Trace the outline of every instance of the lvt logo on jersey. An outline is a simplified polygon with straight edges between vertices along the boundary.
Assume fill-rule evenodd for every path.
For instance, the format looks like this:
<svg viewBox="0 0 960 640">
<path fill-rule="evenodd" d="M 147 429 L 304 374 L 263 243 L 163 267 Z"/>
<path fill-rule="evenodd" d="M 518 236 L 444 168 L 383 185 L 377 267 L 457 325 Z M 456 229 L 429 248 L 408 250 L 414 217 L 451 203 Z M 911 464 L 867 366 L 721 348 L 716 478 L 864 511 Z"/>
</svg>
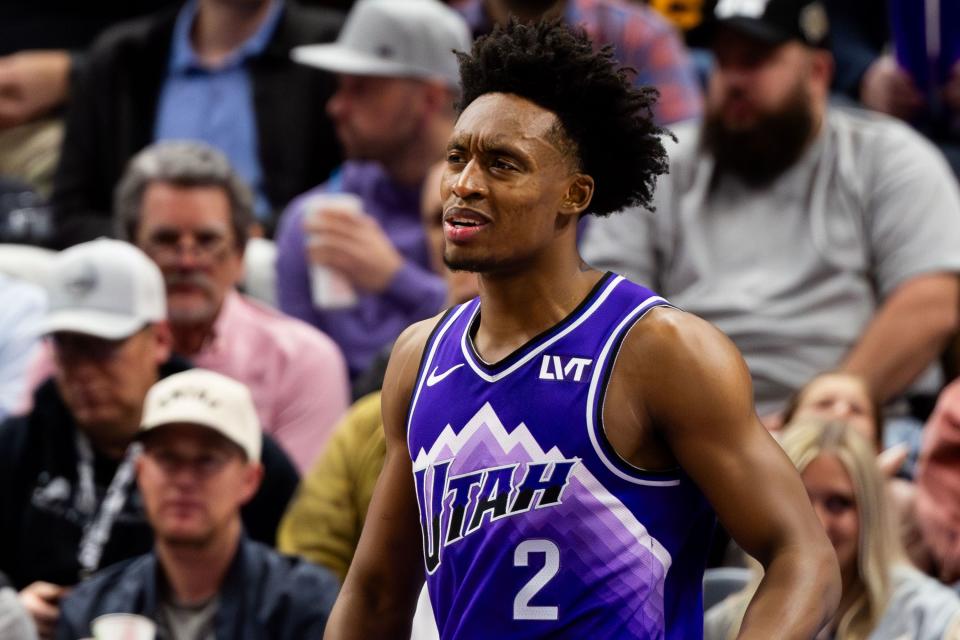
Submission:
<svg viewBox="0 0 960 640">
<path fill-rule="evenodd" d="M 477 470 L 466 474 L 452 476 L 448 473 L 452 460 L 446 460 L 414 472 L 419 507 L 427 572 L 432 574 L 440 564 L 442 548 L 478 531 L 488 515 L 491 522 L 533 510 L 559 505 L 578 459 L 556 461 L 517 463 Z M 427 469 L 433 470 L 428 494 Z"/>
<path fill-rule="evenodd" d="M 592 359 L 577 357 L 563 358 L 559 356 L 544 355 L 541 364 L 539 376 L 541 380 L 570 380 L 581 383 L 585 368 L 592 364 Z"/>
</svg>

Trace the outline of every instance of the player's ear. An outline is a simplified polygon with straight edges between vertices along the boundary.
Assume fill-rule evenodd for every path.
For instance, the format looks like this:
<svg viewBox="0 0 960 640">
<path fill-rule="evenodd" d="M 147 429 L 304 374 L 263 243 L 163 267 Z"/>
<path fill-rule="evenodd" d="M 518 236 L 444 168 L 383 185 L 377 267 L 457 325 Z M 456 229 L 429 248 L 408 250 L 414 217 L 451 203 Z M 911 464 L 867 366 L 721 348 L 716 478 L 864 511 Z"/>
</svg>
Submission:
<svg viewBox="0 0 960 640">
<path fill-rule="evenodd" d="M 591 202 L 594 190 L 594 181 L 592 177 L 588 175 L 580 173 L 576 173 L 572 177 L 564 196 L 560 210 L 561 214 L 578 217 L 585 211 Z"/>
</svg>

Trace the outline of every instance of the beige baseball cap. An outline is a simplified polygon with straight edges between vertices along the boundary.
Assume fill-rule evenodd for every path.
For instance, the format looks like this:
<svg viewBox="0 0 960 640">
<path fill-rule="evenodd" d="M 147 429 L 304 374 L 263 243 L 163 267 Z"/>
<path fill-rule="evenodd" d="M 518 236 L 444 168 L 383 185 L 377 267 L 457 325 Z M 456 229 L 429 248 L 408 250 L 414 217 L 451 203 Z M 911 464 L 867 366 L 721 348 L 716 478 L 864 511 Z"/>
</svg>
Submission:
<svg viewBox="0 0 960 640">
<path fill-rule="evenodd" d="M 262 443 L 261 427 L 251 394 L 245 385 L 224 375 L 204 369 L 193 369 L 165 377 L 153 385 L 147 393 L 139 435 L 159 427 L 172 424 L 190 424 L 208 428 L 216 431 L 239 446 L 251 462 L 259 462 Z"/>
</svg>

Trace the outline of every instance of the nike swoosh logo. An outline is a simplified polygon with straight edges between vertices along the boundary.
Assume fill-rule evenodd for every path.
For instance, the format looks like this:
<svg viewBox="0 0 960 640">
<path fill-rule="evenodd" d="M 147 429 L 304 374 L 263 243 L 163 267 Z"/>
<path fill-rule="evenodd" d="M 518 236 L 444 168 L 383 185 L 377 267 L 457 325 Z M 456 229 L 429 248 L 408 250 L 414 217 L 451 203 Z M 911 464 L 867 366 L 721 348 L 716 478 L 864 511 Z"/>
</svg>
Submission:
<svg viewBox="0 0 960 640">
<path fill-rule="evenodd" d="M 426 381 L 426 386 L 431 387 L 440 382 L 456 370 L 464 365 L 464 363 L 460 363 L 448 369 L 437 376 L 437 367 L 431 372 Z"/>
</svg>

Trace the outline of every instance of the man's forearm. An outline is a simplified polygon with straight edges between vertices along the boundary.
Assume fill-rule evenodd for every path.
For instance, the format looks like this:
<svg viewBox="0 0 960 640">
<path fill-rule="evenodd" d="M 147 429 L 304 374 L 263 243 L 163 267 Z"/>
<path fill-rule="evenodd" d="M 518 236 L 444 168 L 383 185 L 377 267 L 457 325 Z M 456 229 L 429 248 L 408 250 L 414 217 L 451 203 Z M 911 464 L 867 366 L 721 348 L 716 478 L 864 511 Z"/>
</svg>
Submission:
<svg viewBox="0 0 960 640">
<path fill-rule="evenodd" d="M 895 290 L 879 309 L 854 347 L 842 363 L 842 369 L 864 377 L 882 402 L 901 393 L 939 356 L 949 337 L 957 329 L 958 313 L 958 284 L 956 275 L 939 273 L 914 277 Z"/>
<path fill-rule="evenodd" d="M 821 549 L 797 547 L 790 551 L 782 553 L 769 563 L 760 584 L 747 609 L 738 636 L 740 640 L 770 638 L 808 640 L 816 636 L 819 631 L 829 623 L 841 597 L 839 568 L 832 548 L 828 547 Z"/>
</svg>

